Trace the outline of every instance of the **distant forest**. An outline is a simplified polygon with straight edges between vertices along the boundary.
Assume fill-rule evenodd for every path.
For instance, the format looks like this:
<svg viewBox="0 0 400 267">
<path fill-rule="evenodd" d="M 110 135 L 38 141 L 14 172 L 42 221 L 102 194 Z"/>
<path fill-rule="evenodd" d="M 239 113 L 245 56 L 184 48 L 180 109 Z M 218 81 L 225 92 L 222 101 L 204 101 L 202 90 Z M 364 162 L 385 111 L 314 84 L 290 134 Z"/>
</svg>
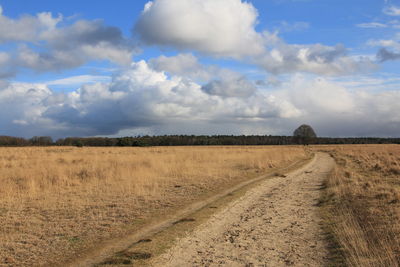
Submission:
<svg viewBox="0 0 400 267">
<path fill-rule="evenodd" d="M 75 146 L 79 147 L 86 146 L 176 146 L 190 146 L 213 145 L 287 145 L 302 144 L 302 141 L 291 136 L 279 136 L 263 135 L 265 136 L 255 135 L 250 136 L 244 135 L 240 136 L 228 135 L 215 135 L 211 136 L 203 135 L 199 136 L 191 135 L 165 135 L 163 136 L 148 136 L 126 137 L 113 138 L 101 137 L 87 137 L 83 138 L 77 137 L 71 137 L 60 139 L 54 141 L 51 137 L 43 136 L 36 136 L 30 139 L 7 136 L 0 136 L 0 146 Z M 307 143 L 312 144 L 400 144 L 400 138 L 374 138 L 376 137 L 341 138 L 315 137 Z"/>
</svg>

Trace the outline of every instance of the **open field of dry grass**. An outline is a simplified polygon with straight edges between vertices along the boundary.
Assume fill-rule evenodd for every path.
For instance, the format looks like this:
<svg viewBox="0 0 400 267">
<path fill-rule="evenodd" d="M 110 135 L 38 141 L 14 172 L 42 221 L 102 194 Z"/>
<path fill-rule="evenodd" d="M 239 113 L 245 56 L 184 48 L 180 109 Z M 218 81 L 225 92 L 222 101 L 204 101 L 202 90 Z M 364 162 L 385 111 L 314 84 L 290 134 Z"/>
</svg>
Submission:
<svg viewBox="0 0 400 267">
<path fill-rule="evenodd" d="M 327 181 L 325 193 L 322 202 L 325 217 L 331 237 L 332 244 L 336 253 L 335 265 L 366 266 L 399 266 L 400 262 L 400 145 L 344 145 L 342 146 L 315 146 L 316 149 L 326 151 L 333 155 L 337 163 L 335 170 Z"/>
<path fill-rule="evenodd" d="M 48 263 L 56 263 L 103 240 L 133 231 L 154 215 L 160 216 L 184 206 L 189 203 L 250 178 L 307 157 L 307 152 L 301 147 L 288 147 L 259 146 L 255 147 L 161 147 L 139 148 L 91 148 L 57 147 L 0 148 L 0 262 L 5 266 L 29 266 Z"/>
</svg>

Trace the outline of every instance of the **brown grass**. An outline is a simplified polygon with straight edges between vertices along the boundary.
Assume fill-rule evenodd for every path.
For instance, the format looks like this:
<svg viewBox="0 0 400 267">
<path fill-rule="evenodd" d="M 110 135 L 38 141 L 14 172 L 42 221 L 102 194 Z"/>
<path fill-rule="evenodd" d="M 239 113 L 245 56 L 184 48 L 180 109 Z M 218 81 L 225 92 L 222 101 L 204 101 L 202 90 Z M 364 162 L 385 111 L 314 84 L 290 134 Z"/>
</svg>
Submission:
<svg viewBox="0 0 400 267">
<path fill-rule="evenodd" d="M 342 146 L 335 146 L 317 147 L 332 154 L 336 160 L 337 166 L 327 182 L 327 187 L 324 198 L 325 206 L 328 211 L 326 218 L 334 241 L 337 245 L 336 253 L 344 256 L 344 261 L 339 260 L 334 265 L 364 266 L 400 266 L 400 260 L 400 145 L 344 145 Z"/>
<path fill-rule="evenodd" d="M 306 151 L 301 147 L 162 147 L 140 148 L 82 148 L 64 147 L 0 148 L 0 265 L 9 266 L 29 266 L 50 263 L 55 264 L 98 242 L 133 231 L 144 221 L 155 215 L 161 216 L 189 203 L 247 179 L 307 157 Z"/>
</svg>

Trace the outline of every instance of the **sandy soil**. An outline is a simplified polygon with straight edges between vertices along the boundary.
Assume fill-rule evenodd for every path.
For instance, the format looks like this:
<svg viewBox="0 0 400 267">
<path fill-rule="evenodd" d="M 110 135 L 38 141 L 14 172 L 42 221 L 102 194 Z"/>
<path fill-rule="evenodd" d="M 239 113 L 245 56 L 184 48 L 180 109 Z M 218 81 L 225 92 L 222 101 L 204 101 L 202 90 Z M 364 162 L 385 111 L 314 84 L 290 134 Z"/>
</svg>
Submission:
<svg viewBox="0 0 400 267">
<path fill-rule="evenodd" d="M 321 183 L 331 170 L 334 164 L 333 160 L 328 154 L 318 153 L 311 163 L 283 177 L 275 177 L 267 180 L 260 185 L 250 190 L 242 197 L 229 204 L 226 208 L 214 215 L 205 224 L 201 225 L 190 235 L 177 241 L 177 244 L 162 255 L 153 260 L 152 265 L 157 266 L 304 266 L 319 266 L 324 265 L 327 253 L 318 216 L 318 201 L 320 194 Z"/>
</svg>

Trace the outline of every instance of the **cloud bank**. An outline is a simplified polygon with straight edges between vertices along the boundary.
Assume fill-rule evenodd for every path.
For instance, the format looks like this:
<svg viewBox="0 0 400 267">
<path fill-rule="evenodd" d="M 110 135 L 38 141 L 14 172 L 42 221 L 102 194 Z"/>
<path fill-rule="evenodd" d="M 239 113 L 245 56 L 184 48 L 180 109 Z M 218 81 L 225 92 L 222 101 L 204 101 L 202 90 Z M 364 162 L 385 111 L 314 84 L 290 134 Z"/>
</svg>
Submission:
<svg viewBox="0 0 400 267">
<path fill-rule="evenodd" d="M 242 77 L 240 81 L 213 80 L 205 84 L 199 84 L 190 79 L 176 75 L 169 77 L 163 72 L 152 69 L 146 61 L 140 61 L 132 64 L 130 68 L 116 74 L 110 82 L 84 84 L 78 89 L 69 93 L 57 93 L 44 84 L 11 83 L 2 85 L 0 92 L 1 115 L 0 122 L 10 133 L 16 135 L 23 133 L 27 136 L 49 134 L 57 137 L 76 135 L 84 136 L 93 135 L 111 135 L 123 132 L 127 134 L 146 133 L 155 134 L 173 133 L 212 134 L 242 134 L 246 133 L 271 134 L 290 134 L 300 121 L 312 124 L 321 135 L 344 136 L 370 135 L 383 136 L 396 135 L 400 129 L 400 108 L 398 104 L 400 100 L 400 92 L 394 91 L 376 93 L 360 90 L 356 91 L 350 90 L 336 82 L 322 77 L 297 74 L 274 88 L 266 88 L 260 87 Z"/>
</svg>

